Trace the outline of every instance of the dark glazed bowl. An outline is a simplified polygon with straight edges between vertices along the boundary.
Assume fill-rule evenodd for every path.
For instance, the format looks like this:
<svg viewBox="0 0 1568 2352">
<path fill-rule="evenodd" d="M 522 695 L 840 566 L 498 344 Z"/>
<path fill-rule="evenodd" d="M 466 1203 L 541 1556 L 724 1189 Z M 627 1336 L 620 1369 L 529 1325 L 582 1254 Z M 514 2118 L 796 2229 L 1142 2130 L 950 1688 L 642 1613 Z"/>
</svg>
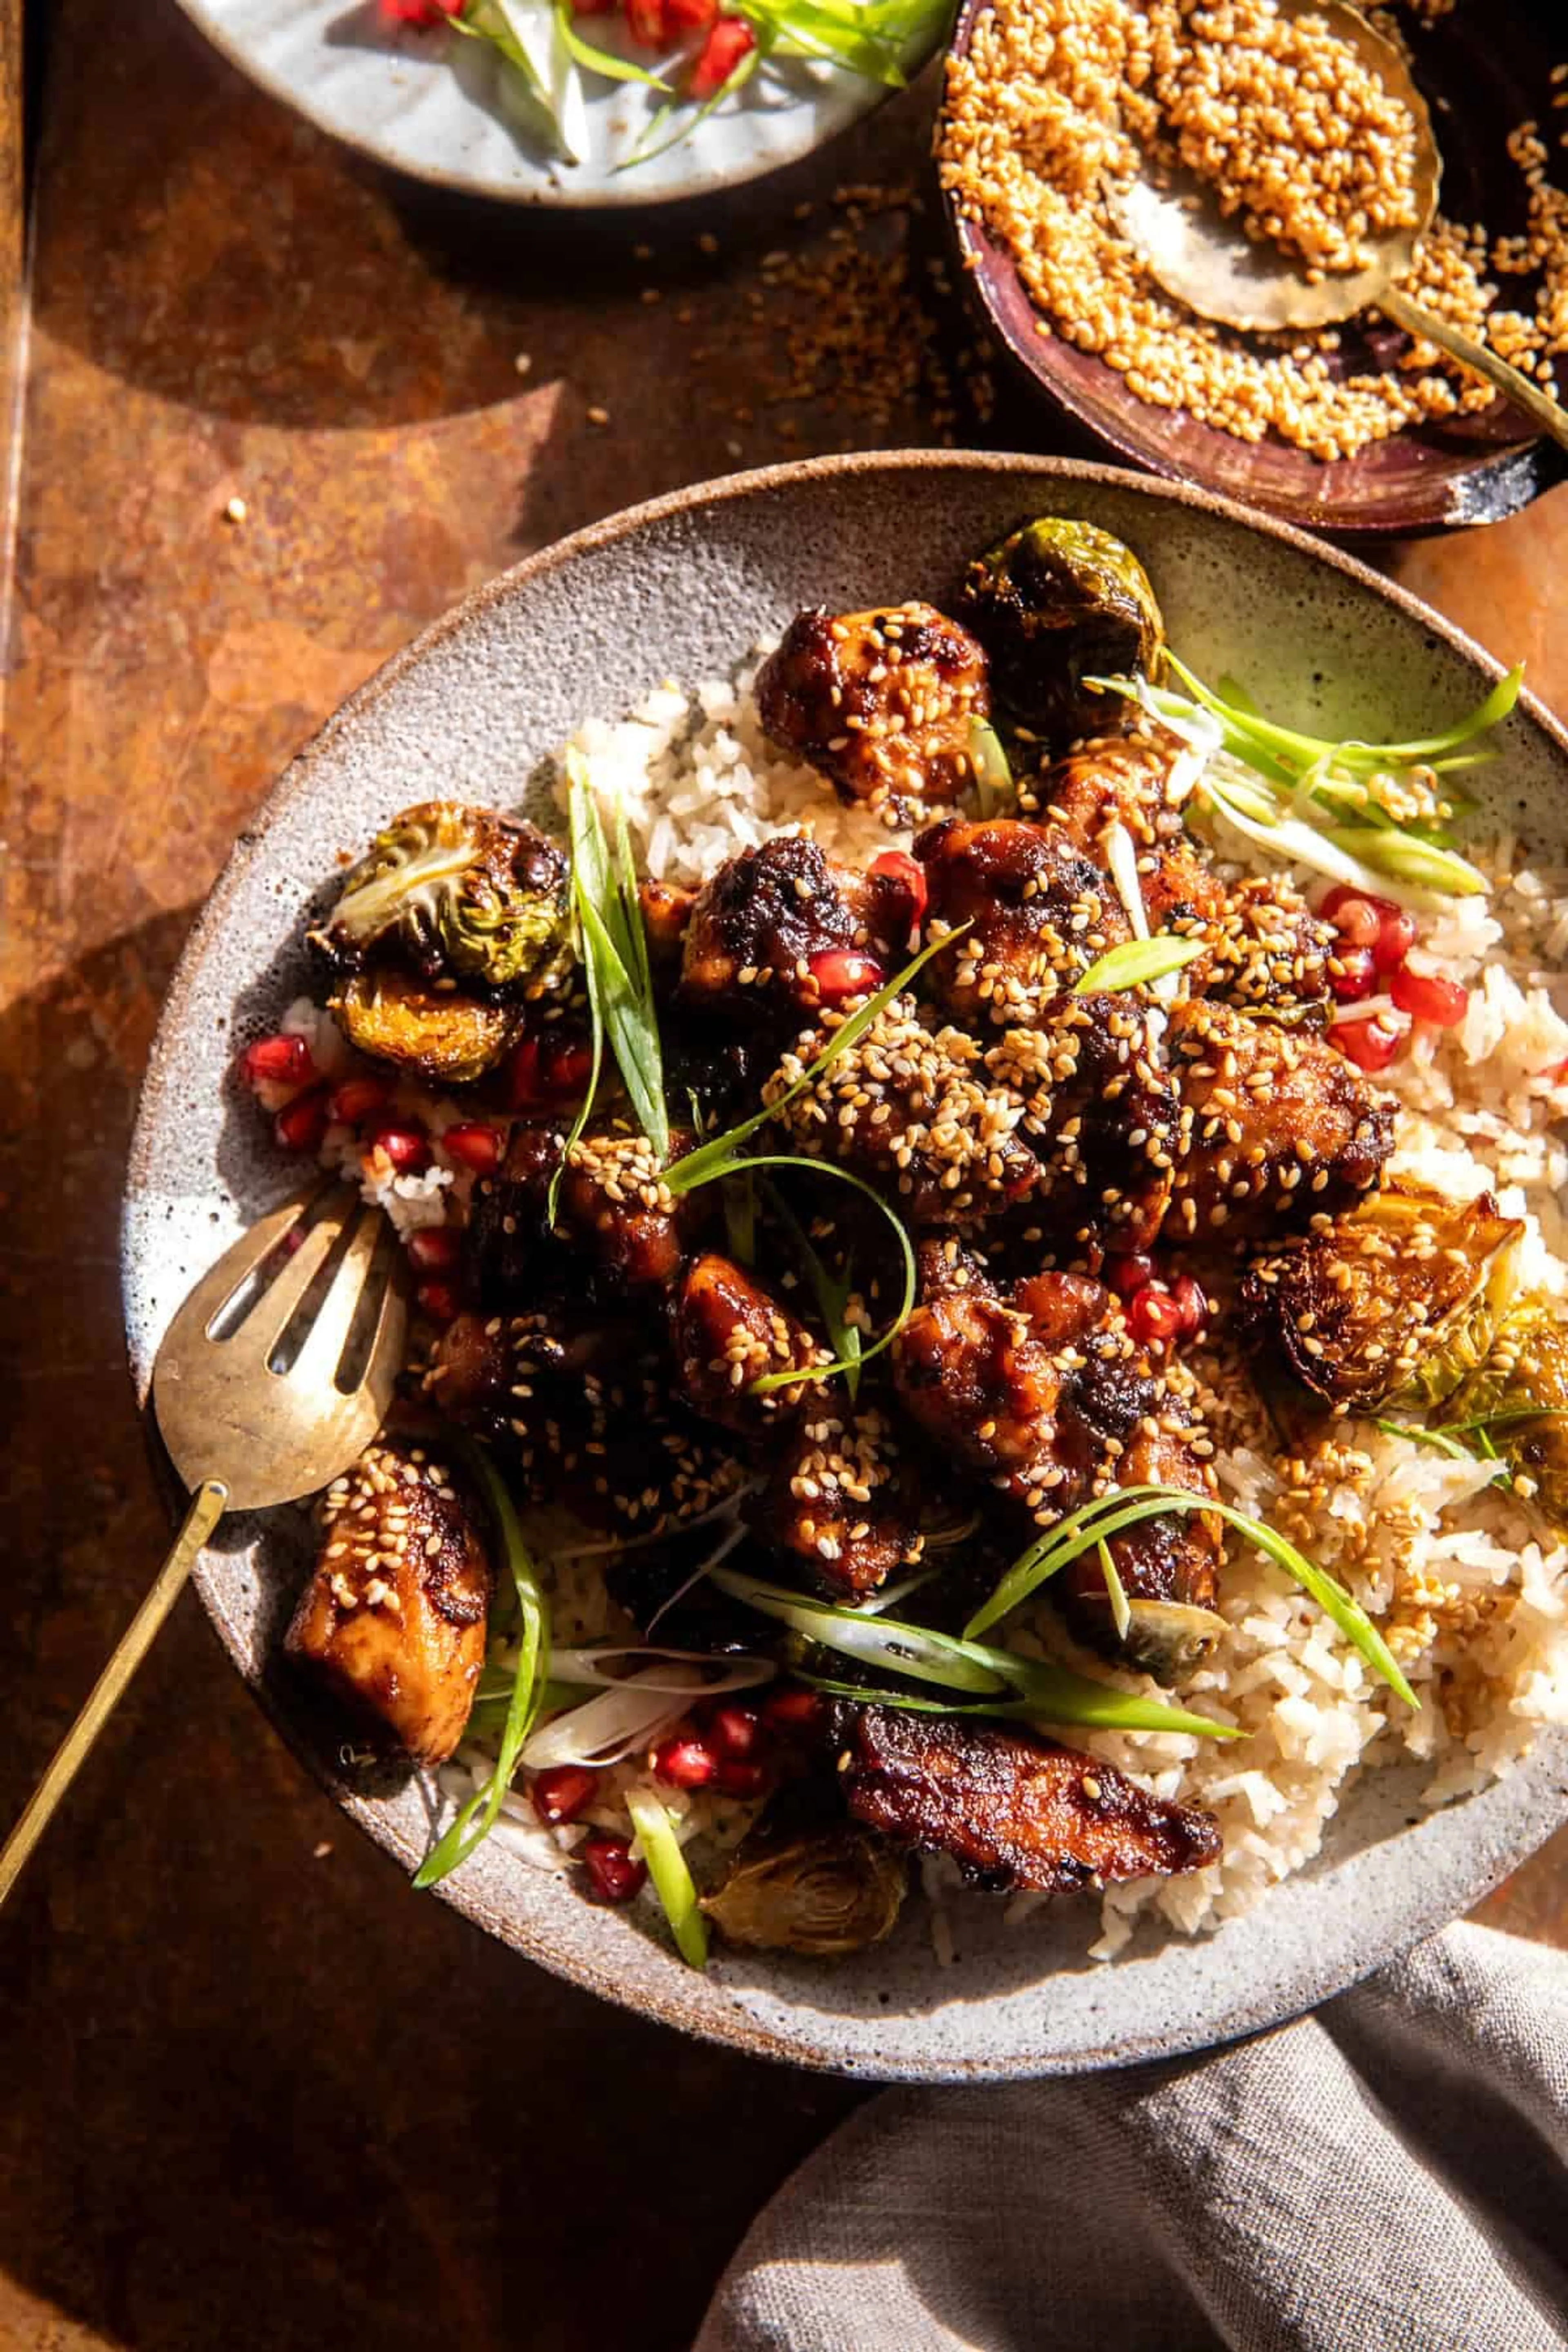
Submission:
<svg viewBox="0 0 1568 2352">
<path fill-rule="evenodd" d="M 1447 426 L 1406 430 L 1349 460 L 1326 465 L 1273 437 L 1249 445 L 1189 416 L 1142 403 L 1102 360 L 1036 331 L 1037 315 L 1008 250 L 960 215 L 952 194 L 942 197 L 971 295 L 1016 377 L 1054 416 L 1068 416 L 1110 454 L 1159 475 L 1194 482 L 1312 531 L 1354 540 L 1417 535 L 1502 520 L 1568 475 L 1568 457 L 1550 441 L 1520 440 L 1516 417 L 1501 404 Z M 1552 68 L 1563 44 L 1549 37 L 1551 4 L 1531 7 L 1527 0 L 1485 0 L 1411 32 L 1415 76 L 1431 106 L 1444 159 L 1442 206 L 1461 221 L 1485 220 L 1494 234 L 1518 234 L 1526 223 L 1521 175 L 1505 153 L 1506 137 L 1521 121 L 1535 120 L 1554 152 L 1548 173 L 1568 168 L 1552 133 L 1568 116 L 1552 110 Z M 1344 328 L 1344 358 L 1378 366 L 1402 347 L 1404 339 L 1380 323 L 1362 333 Z M 991 0 L 964 0 L 951 50 L 963 58 Z M 1519 281 L 1504 279 L 1503 303 Z"/>
<path fill-rule="evenodd" d="M 1331 736 L 1405 737 L 1479 698 L 1498 667 L 1425 608 L 1349 559 L 1208 496 L 1105 468 L 1016 457 L 909 454 L 819 461 L 735 478 L 662 499 L 586 530 L 480 589 L 382 669 L 296 759 L 240 839 L 195 929 L 172 987 L 149 1069 L 128 1179 L 122 1272 L 132 1365 L 143 1401 L 157 1344 L 184 1291 L 238 1229 L 292 1182 L 252 1104 L 228 1084 L 235 1048 L 310 982 L 300 913 L 335 863 L 396 808 L 452 785 L 505 806 L 524 796 L 541 761 L 584 716 L 616 717 L 670 675 L 692 682 L 723 673 L 807 602 L 843 607 L 952 593 L 970 556 L 1030 516 L 1051 511 L 1099 523 L 1137 547 L 1179 644 L 1201 670 L 1264 681 L 1279 716 Z M 1197 1942 L 1148 1926 L 1113 1964 L 1089 1961 L 1094 1907 L 1065 1902 L 1010 1930 L 998 1903 L 968 1897 L 958 1913 L 961 1967 L 937 1967 L 922 1905 L 912 1904 L 889 1944 L 831 1968 L 781 1956 L 723 1955 L 700 1977 L 676 1959 L 651 1916 L 603 1909 L 492 1839 L 439 1891 L 476 1924 L 582 1985 L 685 2029 L 762 2055 L 874 2076 L 944 2082 L 1062 2073 L 1184 2052 L 1277 2022 L 1334 1991 L 1472 1904 L 1556 1825 L 1568 1809 L 1568 1737 L 1554 1736 L 1510 1779 L 1442 1811 L 1423 1811 L 1419 1767 L 1370 1774 L 1349 1793 L 1321 1856 L 1249 1914 Z M 279 1636 L 309 1554 L 302 1517 L 281 1512 L 227 1521 L 198 1566 L 195 1587 L 232 1658 L 283 1733 L 354 1819 L 407 1871 L 428 1843 L 431 1792 L 417 1775 L 367 1785 L 344 1774 L 342 1724 L 323 1719 L 279 1658 Z M 1503 758 L 1478 773 L 1489 813 L 1554 857 L 1568 855 L 1568 738 L 1527 698 L 1503 731 Z"/>
</svg>

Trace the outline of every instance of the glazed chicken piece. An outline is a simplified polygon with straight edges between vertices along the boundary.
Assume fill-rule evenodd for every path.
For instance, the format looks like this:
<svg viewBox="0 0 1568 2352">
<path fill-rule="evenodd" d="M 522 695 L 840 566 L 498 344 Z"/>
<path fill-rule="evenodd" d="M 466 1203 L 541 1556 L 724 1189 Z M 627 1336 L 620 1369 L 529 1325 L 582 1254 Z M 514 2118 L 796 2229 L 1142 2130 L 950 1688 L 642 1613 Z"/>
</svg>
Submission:
<svg viewBox="0 0 1568 2352">
<path fill-rule="evenodd" d="M 1171 1006 L 1168 1034 L 1172 1065 L 1182 1100 L 1183 1130 L 1173 1194 L 1163 1234 L 1167 1242 L 1237 1234 L 1338 1209 L 1373 1184 L 1394 1145 L 1394 1108 L 1389 1100 L 1375 1094 L 1357 1069 L 1323 1038 L 1247 1016 L 1215 1000 L 1194 1000 Z"/>
<path fill-rule="evenodd" d="M 284 1645 L 360 1717 L 386 1735 L 416 1763 L 434 1765 L 451 1756 L 461 1739 L 484 1659 L 493 1577 L 477 1520 L 438 1449 L 395 1437 L 378 1441 L 329 1489 L 321 1507 L 322 1542 L 314 1570 L 299 1603 Z"/>
<path fill-rule="evenodd" d="M 1243 1012 L 1280 1021 L 1321 1023 L 1332 1001 L 1332 960 L 1338 950 L 1337 936 L 1283 880 L 1257 876 L 1228 887 L 1220 914 L 1203 924 L 1210 950 L 1185 970 L 1186 987 L 1191 995 L 1220 999 Z"/>
<path fill-rule="evenodd" d="M 840 1784 L 851 1815 L 902 1848 L 952 1855 L 968 1883 L 987 1891 L 1062 1894 L 1132 1878 L 1173 1875 L 1216 1860 L 1222 1845 L 1217 1822 L 1206 1812 L 1152 1796 L 1115 1769 L 1027 1731 L 869 1706 L 856 1712 L 842 1731 Z"/>
<path fill-rule="evenodd" d="M 1158 1235 L 1171 1199 L 1180 1133 L 1180 1105 L 1165 1052 L 1165 1013 L 1138 992 L 1060 996 L 1046 1008 L 1039 1028 L 1009 1030 L 985 1057 L 985 1067 L 1001 1085 L 1022 1095 L 1026 1107 L 1021 1130 L 1031 1139 L 1042 1162 L 1029 1206 L 1052 1238 L 1096 1265 L 1104 1252 L 1145 1252 Z"/>
<path fill-rule="evenodd" d="M 1067 835 L 1075 846 L 1102 867 L 1109 865 L 1107 829 L 1119 824 L 1131 842 L 1148 926 L 1152 933 L 1209 920 L 1222 912 L 1226 893 L 1212 866 L 1185 833 L 1181 812 L 1192 785 L 1180 783 L 1174 758 L 1180 748 L 1173 738 L 1141 731 L 1126 737 L 1098 739 L 1078 747 L 1047 771 L 1037 789 L 1044 817 Z"/>
<path fill-rule="evenodd" d="M 739 1265 L 717 1253 L 708 1251 L 687 1266 L 670 1299 L 670 1332 L 679 1391 L 699 1414 L 738 1434 L 754 1436 L 781 1429 L 799 1413 L 811 1391 L 811 1383 L 800 1379 L 757 1393 L 753 1383 L 780 1372 L 805 1371 L 833 1360 L 801 1322 Z"/>
<path fill-rule="evenodd" d="M 1132 935 L 1127 916 L 1110 877 L 1061 830 L 1010 818 L 971 823 L 953 817 L 921 835 L 913 847 L 927 874 L 930 936 L 967 924 L 965 935 L 926 966 L 925 981 L 960 1022 L 973 1027 L 1034 1025 L 1060 991 L 1070 987 L 1099 955 Z"/>
<path fill-rule="evenodd" d="M 469 1261 L 479 1296 L 510 1304 L 583 1278 L 568 1261 L 586 1255 L 600 1281 L 615 1293 L 666 1289 L 673 1282 L 689 1245 L 706 1220 L 708 1206 L 697 1192 L 677 1198 L 666 1189 L 653 1146 L 643 1134 L 615 1129 L 585 1133 L 574 1147 L 558 1192 L 554 1226 L 548 1224 L 550 1187 L 566 1144 L 564 1136 L 554 1127 L 532 1126 L 516 1129 L 500 1172 L 477 1186 L 468 1234 Z M 679 1157 L 695 1140 L 689 1130 L 671 1130 L 671 1158 Z"/>
<path fill-rule="evenodd" d="M 821 1011 L 822 1007 L 881 986 L 889 961 L 910 927 L 908 891 L 886 877 L 830 864 L 815 843 L 797 834 L 785 834 L 728 860 L 699 893 L 687 929 L 679 978 L 682 1006 L 734 1024 Z"/>
<path fill-rule="evenodd" d="M 697 892 L 648 877 L 638 884 L 638 898 L 651 969 L 661 978 L 678 971 L 681 963 L 687 931 L 697 899 Z"/>
<path fill-rule="evenodd" d="M 921 1557 L 919 1488 L 908 1447 L 900 1445 L 889 1419 L 873 1407 L 828 1411 L 804 1421 L 774 1470 L 754 1515 L 759 1533 L 832 1593 L 858 1600 L 881 1585 L 897 1568 L 913 1565 Z"/>
<path fill-rule="evenodd" d="M 972 776 L 972 723 L 987 717 L 990 706 L 984 652 L 969 632 L 928 604 L 910 603 L 897 607 L 838 615 L 818 609 L 801 612 L 757 677 L 756 696 L 762 724 L 773 743 L 820 771 L 846 803 L 862 802 L 899 821 L 921 803 L 952 802 Z"/>
<path fill-rule="evenodd" d="M 1058 1460 L 1058 1414 L 1065 1385 L 1083 1361 L 1082 1344 L 1109 1317 L 1110 1296 L 1099 1284 L 1075 1275 L 1040 1275 L 1029 1284 L 1026 1307 L 1003 1295 L 975 1261 L 951 1242 L 922 1244 L 920 1253 L 921 1301 L 892 1344 L 894 1382 L 904 1408 L 950 1457 L 1010 1488 L 1032 1480 L 1044 1491 L 1078 1485 L 1082 1465 L 1076 1455 L 1070 1465 Z"/>
<path fill-rule="evenodd" d="M 719 1437 L 688 1417 L 671 1399 L 668 1363 L 641 1322 L 624 1318 L 584 1320 L 575 1302 L 558 1300 L 542 1308 L 504 1317 L 458 1316 L 438 1339 L 424 1386 L 434 1405 L 460 1426 L 477 1430 L 499 1449 L 515 1488 L 532 1501 L 563 1504 L 586 1522 L 642 1535 L 696 1517 L 744 1482 L 746 1468 Z"/>
<path fill-rule="evenodd" d="M 803 1093 L 783 1099 L 829 1040 L 827 1029 L 797 1037 L 763 1088 L 763 1102 L 777 1106 L 777 1124 L 794 1150 L 837 1162 L 861 1175 L 894 1202 L 907 1222 L 963 1227 L 996 1214 L 1032 1192 L 1040 1165 L 1016 1132 L 1025 1110 L 1021 1098 L 987 1076 L 982 1047 L 962 1028 L 928 1029 L 912 995 L 894 999 Z"/>
</svg>

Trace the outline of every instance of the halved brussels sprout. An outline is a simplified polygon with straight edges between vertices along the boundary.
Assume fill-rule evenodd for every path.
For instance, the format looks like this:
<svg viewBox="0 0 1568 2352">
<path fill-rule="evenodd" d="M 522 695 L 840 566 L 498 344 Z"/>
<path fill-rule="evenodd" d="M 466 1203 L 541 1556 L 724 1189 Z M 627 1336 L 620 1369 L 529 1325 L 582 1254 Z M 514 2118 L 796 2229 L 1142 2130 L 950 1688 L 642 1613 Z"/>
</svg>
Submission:
<svg viewBox="0 0 1568 2352">
<path fill-rule="evenodd" d="M 1486 1363 L 1453 1394 L 1445 1416 L 1446 1423 L 1474 1451 L 1481 1430 L 1510 1468 L 1535 1482 L 1534 1506 L 1558 1536 L 1568 1538 L 1568 1328 L 1556 1307 L 1531 1296 L 1520 1302 L 1502 1322 Z M 1473 1433 L 1465 1431 L 1465 1423 L 1480 1424 Z"/>
<path fill-rule="evenodd" d="M 879 1839 L 846 1822 L 779 1840 L 763 1829 L 743 1840 L 721 1886 L 702 1899 L 702 1909 L 728 1942 L 746 1948 L 789 1950 L 808 1957 L 833 1958 L 881 1941 L 892 1930 L 908 1888 L 907 1861 Z"/>
<path fill-rule="evenodd" d="M 342 967 L 354 970 L 371 951 L 393 948 L 430 980 L 456 978 L 511 993 L 558 984 L 569 967 L 567 862 L 560 847 L 534 827 L 468 804 L 437 800 L 403 811 L 376 836 L 366 856 L 350 871 L 330 920 L 312 939 Z"/>
<path fill-rule="evenodd" d="M 1059 744 L 1115 724 L 1116 714 L 1106 699 L 1083 688 L 1083 677 L 1099 674 L 1135 674 L 1152 671 L 1164 646 L 1163 619 L 1152 586 L 1137 557 L 1119 539 L 1089 523 L 1047 516 L 1019 530 L 970 566 L 963 592 L 963 614 L 989 656 L 994 694 L 1005 717 Z"/>
<path fill-rule="evenodd" d="M 1503 1217 L 1489 1192 L 1466 1203 L 1395 1178 L 1345 1213 L 1256 1258 L 1238 1296 L 1238 1330 L 1267 1392 L 1304 1391 L 1321 1406 L 1373 1413 L 1389 1406 L 1438 1403 L 1484 1360 L 1513 1294 L 1522 1222 Z"/>
<path fill-rule="evenodd" d="M 402 969 L 391 966 L 362 970 L 329 1002 L 351 1043 L 363 1054 L 395 1064 L 436 1084 L 458 1085 L 478 1079 L 501 1058 L 519 1033 L 524 1017 L 523 1007 L 435 989 Z"/>
<path fill-rule="evenodd" d="M 1167 1601 L 1129 1598 L 1129 1627 L 1121 1647 L 1126 1660 L 1143 1668 L 1163 1685 L 1177 1683 L 1204 1661 L 1228 1631 L 1226 1621 L 1215 1612 L 1189 1604 Z"/>
</svg>

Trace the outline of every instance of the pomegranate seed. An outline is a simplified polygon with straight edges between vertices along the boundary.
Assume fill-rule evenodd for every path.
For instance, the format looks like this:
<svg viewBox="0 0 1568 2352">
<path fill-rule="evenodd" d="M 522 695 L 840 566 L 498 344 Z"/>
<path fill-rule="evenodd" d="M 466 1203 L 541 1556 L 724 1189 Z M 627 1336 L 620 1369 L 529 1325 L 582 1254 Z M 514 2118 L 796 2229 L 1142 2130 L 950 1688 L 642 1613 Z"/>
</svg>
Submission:
<svg viewBox="0 0 1568 2352">
<path fill-rule="evenodd" d="M 416 1298 L 418 1307 L 430 1320 L 444 1325 L 453 1322 L 461 1311 L 461 1303 L 457 1287 L 447 1280 L 434 1279 L 419 1285 L 416 1292 Z"/>
<path fill-rule="evenodd" d="M 492 1173 L 501 1159 L 504 1139 L 500 1130 L 479 1122 L 461 1122 L 447 1128 L 440 1139 L 444 1150 L 458 1163 L 481 1174 Z"/>
<path fill-rule="evenodd" d="M 823 1712 L 823 1700 L 817 1693 L 796 1685 L 773 1690 L 763 1703 L 762 1713 L 763 1720 L 773 1728 L 784 1733 L 795 1733 L 813 1728 Z"/>
<path fill-rule="evenodd" d="M 588 1768 L 575 1765 L 563 1765 L 542 1769 L 533 1780 L 530 1792 L 531 1803 L 541 1821 L 550 1826 L 570 1822 L 578 1817 L 595 1794 L 599 1784 L 599 1773 Z"/>
<path fill-rule="evenodd" d="M 1388 990 L 1396 1006 L 1415 1018 L 1446 1029 L 1455 1026 L 1464 1019 L 1469 997 L 1464 986 L 1442 977 L 1413 971 L 1406 964 L 1392 974 Z"/>
<path fill-rule="evenodd" d="M 608 1903 L 625 1903 L 636 1896 L 647 1879 L 646 1864 L 632 1859 L 626 1839 L 597 1832 L 585 1840 L 577 1851 L 596 1896 Z"/>
<path fill-rule="evenodd" d="M 653 1751 L 652 1767 L 656 1778 L 680 1788 L 696 1788 L 707 1785 L 714 1778 L 719 1763 L 710 1747 L 695 1733 L 668 1738 Z"/>
<path fill-rule="evenodd" d="M 240 1066 L 246 1081 L 253 1086 L 261 1083 L 305 1085 L 317 1075 L 304 1038 L 294 1035 L 276 1034 L 254 1041 L 240 1055 Z"/>
<path fill-rule="evenodd" d="M 885 976 L 876 961 L 856 950 L 828 950 L 820 951 L 808 959 L 808 969 L 822 1002 L 836 1003 L 850 997 L 872 992 L 881 985 Z"/>
<path fill-rule="evenodd" d="M 1374 961 L 1380 974 L 1394 971 L 1403 964 L 1415 940 L 1416 929 L 1414 919 L 1404 909 L 1391 906 L 1381 916 L 1379 934 L 1373 949 Z"/>
<path fill-rule="evenodd" d="M 1342 1003 L 1357 1002 L 1373 992 L 1377 975 L 1373 951 L 1369 947 L 1354 946 L 1342 949 L 1333 957 L 1330 978 L 1333 994 Z"/>
<path fill-rule="evenodd" d="M 1136 1292 L 1127 1308 L 1127 1325 L 1135 1339 L 1144 1344 L 1163 1343 L 1174 1338 L 1184 1328 L 1183 1311 L 1177 1301 L 1163 1284 L 1150 1283 Z"/>
<path fill-rule="evenodd" d="M 924 867 L 913 857 L 902 851 L 889 851 L 879 854 L 872 859 L 868 868 L 870 877 L 894 884 L 907 893 L 911 902 L 909 927 L 912 932 L 923 921 L 928 901 L 928 883 Z"/>
<path fill-rule="evenodd" d="M 632 37 L 646 47 L 656 48 L 663 46 L 666 37 L 662 0 L 626 0 L 625 13 Z"/>
<path fill-rule="evenodd" d="M 1379 1015 L 1366 1020 L 1336 1024 L 1331 1034 L 1333 1042 L 1342 1053 L 1367 1073 L 1376 1072 L 1388 1066 L 1397 1055 L 1403 1043 L 1403 1031 L 1385 1023 Z"/>
<path fill-rule="evenodd" d="M 425 28 L 439 26 L 448 18 L 460 14 L 465 0 L 379 0 L 380 11 L 383 20 L 395 25 L 401 24 Z"/>
<path fill-rule="evenodd" d="M 761 1795 L 768 1785 L 769 1774 L 766 1766 L 760 1761 L 727 1758 L 719 1765 L 717 1784 L 722 1794 L 740 1800 L 750 1800 Z"/>
<path fill-rule="evenodd" d="M 558 1038 L 551 1034 L 526 1036 L 514 1050 L 507 1072 L 507 1098 L 510 1109 L 521 1110 L 577 1099 L 585 1092 L 592 1072 L 592 1049 L 570 1033 Z"/>
<path fill-rule="evenodd" d="M 1153 1274 L 1153 1259 L 1145 1254 L 1131 1253 L 1113 1255 L 1105 1263 L 1105 1279 L 1109 1286 L 1123 1299 L 1131 1297 L 1151 1281 Z"/>
<path fill-rule="evenodd" d="M 712 23 L 718 13 L 717 0 L 664 0 L 664 16 L 667 30 L 673 36 L 693 30 L 704 30 Z"/>
<path fill-rule="evenodd" d="M 408 1234 L 405 1244 L 407 1255 L 416 1269 L 422 1273 L 449 1272 L 458 1265 L 461 1253 L 461 1237 L 455 1228 L 445 1225 L 434 1225 L 417 1229 Z"/>
<path fill-rule="evenodd" d="M 572 0 L 574 14 L 580 16 L 611 15 L 618 12 L 618 0 Z"/>
<path fill-rule="evenodd" d="M 1568 1058 L 1557 1065 L 1550 1066 L 1537 1075 L 1556 1086 L 1562 1086 L 1568 1083 Z"/>
<path fill-rule="evenodd" d="M 298 1097 L 277 1114 L 273 1124 L 276 1140 L 282 1149 L 296 1153 L 313 1153 L 319 1150 L 329 1122 L 329 1106 L 324 1089 L 316 1087 Z"/>
<path fill-rule="evenodd" d="M 1341 900 L 1331 918 L 1340 938 L 1346 945 L 1353 948 L 1371 949 L 1375 943 L 1380 932 L 1383 919 L 1377 907 L 1364 898 L 1351 893 Z"/>
<path fill-rule="evenodd" d="M 383 1154 L 397 1172 L 411 1172 L 423 1170 L 427 1164 L 429 1155 L 427 1139 L 420 1130 L 407 1128 L 389 1127 L 378 1129 L 371 1139 L 371 1150 Z"/>
<path fill-rule="evenodd" d="M 331 1114 L 333 1121 L 358 1126 L 384 1108 L 390 1097 L 391 1088 L 387 1080 L 374 1076 L 358 1076 L 345 1081 L 335 1088 L 331 1097 Z"/>
<path fill-rule="evenodd" d="M 1181 1315 L 1183 1333 L 1187 1336 L 1196 1336 L 1204 1328 L 1208 1318 L 1209 1305 L 1206 1297 L 1199 1284 L 1191 1276 L 1184 1275 L 1178 1277 L 1173 1287 L 1172 1295 Z"/>
<path fill-rule="evenodd" d="M 746 19 L 721 16 L 712 26 L 691 73 L 689 88 L 692 98 L 706 99 L 721 89 L 748 53 L 755 47 L 756 37 L 752 26 Z"/>
<path fill-rule="evenodd" d="M 748 1758 L 754 1753 L 761 1742 L 762 1733 L 759 1715 L 755 1708 L 735 1705 L 717 1706 L 712 1712 L 709 1727 L 711 1738 L 722 1757 L 732 1759 Z"/>
<path fill-rule="evenodd" d="M 1351 901 L 1371 907 L 1380 914 L 1398 911 L 1394 902 L 1363 890 L 1352 885 L 1342 883 L 1333 886 L 1325 895 L 1317 910 L 1321 919 L 1339 926 L 1342 911 Z"/>
</svg>

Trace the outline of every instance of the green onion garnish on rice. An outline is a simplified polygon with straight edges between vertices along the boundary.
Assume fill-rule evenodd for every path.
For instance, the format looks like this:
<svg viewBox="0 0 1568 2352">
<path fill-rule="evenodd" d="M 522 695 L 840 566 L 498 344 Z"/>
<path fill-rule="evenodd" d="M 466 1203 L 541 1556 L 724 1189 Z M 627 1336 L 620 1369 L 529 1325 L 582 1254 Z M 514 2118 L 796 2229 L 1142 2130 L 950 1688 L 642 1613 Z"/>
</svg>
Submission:
<svg viewBox="0 0 1568 2352">
<path fill-rule="evenodd" d="M 689 1866 L 666 1806 L 650 1790 L 632 1790 L 625 1800 L 653 1886 L 667 1916 L 677 1948 L 689 1965 L 700 1970 L 708 1959 L 708 1931 Z"/>
<path fill-rule="evenodd" d="M 511 1498 L 485 1448 L 453 1431 L 447 1434 L 484 1497 L 514 1591 L 520 1622 L 519 1655 L 495 1763 L 484 1786 L 467 1801 L 416 1874 L 412 1884 L 420 1890 L 432 1886 L 464 1862 L 491 1831 L 545 1695 L 550 1643 L 548 1606 Z"/>
<path fill-rule="evenodd" d="M 1237 1531 L 1300 1584 L 1378 1675 L 1412 1708 L 1419 1703 L 1376 1625 L 1342 1584 L 1272 1529 L 1233 1507 L 1185 1490 L 1150 1484 L 1117 1490 L 1084 1504 L 1032 1543 L 1006 1572 L 992 1594 L 965 1627 L 965 1638 L 971 1641 L 1029 1597 L 1043 1583 L 1089 1549 L 1136 1525 L 1168 1513 L 1210 1513 Z"/>
<path fill-rule="evenodd" d="M 1241 1736 L 1231 1727 L 1157 1700 L 1126 1693 L 1064 1667 L 910 1623 L 816 1601 L 734 1570 L 720 1569 L 710 1579 L 718 1588 L 816 1643 L 904 1678 L 992 1702 L 968 1712 L 1025 1716 L 1047 1723 L 1226 1738 Z M 898 1695 L 856 1685 L 853 1694 L 869 1703 L 898 1705 Z M 931 1703 L 933 1712 L 961 1712 L 949 1703 Z"/>
</svg>

